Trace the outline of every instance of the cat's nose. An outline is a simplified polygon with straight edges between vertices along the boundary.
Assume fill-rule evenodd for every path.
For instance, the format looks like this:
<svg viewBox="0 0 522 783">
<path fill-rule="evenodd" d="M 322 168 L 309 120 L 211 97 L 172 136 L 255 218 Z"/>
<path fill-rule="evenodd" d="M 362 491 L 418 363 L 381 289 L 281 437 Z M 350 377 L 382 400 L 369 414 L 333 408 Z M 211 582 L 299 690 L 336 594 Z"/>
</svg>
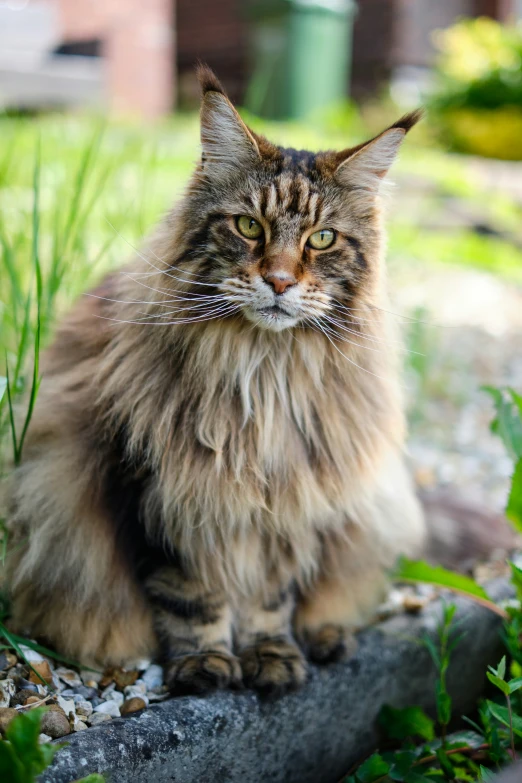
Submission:
<svg viewBox="0 0 522 783">
<path fill-rule="evenodd" d="M 264 276 L 263 278 L 267 284 L 273 288 L 275 293 L 279 295 L 284 293 L 288 288 L 296 284 L 296 278 L 292 275 L 284 273 L 274 273 Z"/>
</svg>

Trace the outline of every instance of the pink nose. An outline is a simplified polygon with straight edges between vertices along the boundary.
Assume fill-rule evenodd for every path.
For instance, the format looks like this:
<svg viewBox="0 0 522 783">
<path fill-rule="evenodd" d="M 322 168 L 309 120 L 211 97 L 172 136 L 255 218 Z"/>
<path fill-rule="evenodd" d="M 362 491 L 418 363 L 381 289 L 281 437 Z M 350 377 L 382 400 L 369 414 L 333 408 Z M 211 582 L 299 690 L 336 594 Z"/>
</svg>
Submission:
<svg viewBox="0 0 522 783">
<path fill-rule="evenodd" d="M 284 293 L 288 288 L 296 284 L 296 278 L 290 275 L 274 274 L 270 274 L 263 277 L 266 283 L 273 287 L 275 293 L 279 295 Z"/>
</svg>

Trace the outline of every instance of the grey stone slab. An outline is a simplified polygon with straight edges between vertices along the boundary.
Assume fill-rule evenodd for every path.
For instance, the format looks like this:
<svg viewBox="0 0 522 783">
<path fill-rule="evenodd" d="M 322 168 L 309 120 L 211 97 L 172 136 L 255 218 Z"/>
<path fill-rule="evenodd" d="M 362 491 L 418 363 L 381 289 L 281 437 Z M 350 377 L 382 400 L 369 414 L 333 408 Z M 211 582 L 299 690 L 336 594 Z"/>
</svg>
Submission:
<svg viewBox="0 0 522 783">
<path fill-rule="evenodd" d="M 204 698 L 182 697 L 153 706 L 137 715 L 106 723 L 67 738 L 69 746 L 58 753 L 51 768 L 39 778 L 42 783 L 69 783 L 93 771 L 107 774 L 112 783 L 277 783 L 336 783 L 352 764 L 373 750 L 378 742 L 374 722 L 383 703 L 399 707 L 418 704 L 433 712 L 435 671 L 426 650 L 418 641 L 424 632 L 435 637 L 442 606 L 437 601 L 418 617 L 399 616 L 361 632 L 357 654 L 349 662 L 312 669 L 308 684 L 300 691 L 273 702 L 262 702 L 253 692 L 221 693 Z M 501 654 L 499 616 L 464 599 L 459 599 L 457 617 L 466 636 L 454 653 L 447 678 L 457 716 L 471 710 L 484 685 L 487 664 L 497 662 Z M 499 582 L 492 588 L 495 596 L 506 595 L 508 587 Z"/>
</svg>

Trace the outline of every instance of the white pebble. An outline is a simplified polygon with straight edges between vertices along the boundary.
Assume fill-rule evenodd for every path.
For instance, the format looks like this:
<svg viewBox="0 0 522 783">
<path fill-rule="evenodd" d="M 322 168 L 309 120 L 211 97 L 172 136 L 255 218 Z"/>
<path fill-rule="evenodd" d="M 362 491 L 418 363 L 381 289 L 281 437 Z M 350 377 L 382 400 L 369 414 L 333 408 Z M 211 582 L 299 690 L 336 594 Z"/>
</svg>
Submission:
<svg viewBox="0 0 522 783">
<path fill-rule="evenodd" d="M 16 688 L 15 684 L 13 680 L 8 678 L 4 680 L 0 681 L 0 708 L 9 707 L 10 701 L 10 697 L 15 694 Z"/>
<path fill-rule="evenodd" d="M 125 699 L 124 695 L 121 692 L 114 690 L 111 695 L 109 700 L 115 702 L 120 708 L 123 703 Z"/>
<path fill-rule="evenodd" d="M 142 672 L 149 668 L 152 663 L 150 659 L 142 658 L 144 659 L 138 659 L 133 661 L 129 663 L 128 668 L 130 670 L 136 670 Z"/>
<path fill-rule="evenodd" d="M 143 674 L 141 678 L 145 683 L 148 690 L 152 690 L 155 688 L 160 687 L 163 683 L 163 669 L 160 665 L 156 664 L 151 664 Z"/>
<path fill-rule="evenodd" d="M 39 734 L 38 740 L 40 744 L 52 742 L 52 737 L 44 733 L 40 733 L 42 734 Z"/>
<path fill-rule="evenodd" d="M 69 688 L 73 688 L 82 685 L 82 682 L 78 674 L 72 670 L 68 669 L 64 667 L 60 667 L 56 669 L 55 673 Z"/>
<path fill-rule="evenodd" d="M 80 716 L 88 717 L 92 714 L 93 710 L 93 706 L 89 701 L 78 695 L 74 699 L 75 704 L 76 708 L 76 713 Z"/>
<path fill-rule="evenodd" d="M 74 716 L 72 723 L 72 728 L 75 732 L 84 730 L 88 728 L 85 722 L 78 717 L 79 716 Z"/>
<path fill-rule="evenodd" d="M 104 689 L 101 693 L 101 698 L 108 700 L 111 699 L 113 694 L 115 690 L 115 683 L 112 683 Z"/>
<path fill-rule="evenodd" d="M 71 713 L 76 714 L 75 703 L 73 700 L 65 699 L 58 695 L 57 700 L 58 705 L 62 708 L 67 717 Z"/>
<path fill-rule="evenodd" d="M 37 663 L 44 663 L 44 657 L 37 652 L 31 648 L 25 645 L 20 645 L 20 649 L 23 651 L 25 658 L 28 662 L 32 664 Z"/>
<path fill-rule="evenodd" d="M 130 698 L 135 696 L 139 696 L 147 692 L 147 684 L 141 679 L 137 679 L 133 685 L 126 686 L 124 689 L 124 693 L 126 697 Z"/>
<path fill-rule="evenodd" d="M 132 686 L 127 686 L 125 689 L 125 699 L 137 698 L 141 698 L 145 701 L 147 705 L 149 700 L 145 692 L 140 689 L 136 689 Z"/>
<path fill-rule="evenodd" d="M 112 716 L 106 713 L 95 712 L 88 720 L 89 726 L 94 726 L 102 723 L 108 721 L 112 720 Z"/>
<path fill-rule="evenodd" d="M 112 717 L 120 717 L 120 711 L 117 702 L 112 700 L 101 703 L 94 708 L 94 712 L 106 714 Z"/>
<path fill-rule="evenodd" d="M 91 684 L 96 682 L 96 686 L 99 683 L 103 676 L 102 672 L 93 671 L 84 669 L 79 671 L 79 675 L 84 685 L 91 687 L 95 687 Z"/>
</svg>

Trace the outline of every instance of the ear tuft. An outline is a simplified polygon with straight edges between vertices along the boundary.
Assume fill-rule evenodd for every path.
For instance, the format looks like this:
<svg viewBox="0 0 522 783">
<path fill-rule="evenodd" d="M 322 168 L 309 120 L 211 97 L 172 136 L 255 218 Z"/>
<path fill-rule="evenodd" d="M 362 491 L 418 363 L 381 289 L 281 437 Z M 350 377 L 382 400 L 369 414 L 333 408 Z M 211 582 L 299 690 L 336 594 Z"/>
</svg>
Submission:
<svg viewBox="0 0 522 783">
<path fill-rule="evenodd" d="M 202 89 L 201 118 L 202 166 L 206 175 L 221 178 L 235 174 L 241 166 L 247 167 L 256 163 L 260 157 L 259 149 L 255 138 L 230 101 L 215 74 L 206 65 L 199 65 L 197 73 Z"/>
<path fill-rule="evenodd" d="M 335 172 L 338 181 L 351 188 L 363 189 L 376 195 L 382 181 L 396 157 L 400 146 L 406 134 L 423 116 L 423 111 L 419 109 L 404 116 L 376 137 L 356 147 L 338 154 L 337 159 L 339 163 Z"/>
<path fill-rule="evenodd" d="M 221 83 L 213 71 L 206 64 L 199 62 L 196 68 L 196 75 L 200 85 L 203 97 L 208 92 L 216 92 L 226 96 L 225 91 Z"/>
<path fill-rule="evenodd" d="M 406 133 L 424 117 L 424 109 L 420 108 L 405 115 L 390 127 L 388 130 L 395 129 L 402 129 Z"/>
</svg>

